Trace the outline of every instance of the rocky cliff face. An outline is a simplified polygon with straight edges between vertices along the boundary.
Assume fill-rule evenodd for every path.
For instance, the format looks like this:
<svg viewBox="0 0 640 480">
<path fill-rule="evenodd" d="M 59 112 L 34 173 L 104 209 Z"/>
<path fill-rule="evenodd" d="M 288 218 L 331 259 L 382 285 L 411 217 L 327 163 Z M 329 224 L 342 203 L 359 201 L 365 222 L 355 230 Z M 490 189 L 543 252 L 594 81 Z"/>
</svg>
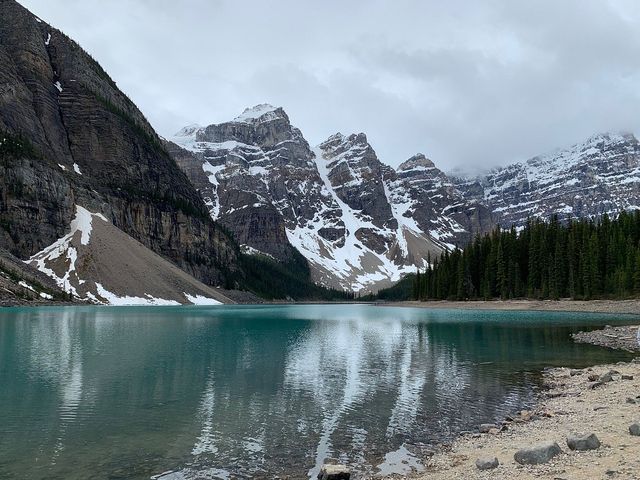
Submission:
<svg viewBox="0 0 640 480">
<path fill-rule="evenodd" d="M 236 252 L 233 242 L 213 223 L 203 202 L 184 173 L 180 170 L 142 114 L 95 61 L 75 43 L 59 31 L 37 18 L 13 0 L 0 0 L 0 226 L 0 245 L 21 258 L 28 258 L 65 234 L 78 205 L 102 214 L 119 229 L 208 284 L 223 282 L 226 273 L 234 268 Z"/>
<path fill-rule="evenodd" d="M 507 227 L 511 225 L 523 226 L 529 217 L 548 219 L 557 214 L 562 221 L 573 218 L 596 218 L 606 213 L 613 215 L 621 211 L 640 208 L 640 144 L 633 134 L 598 134 L 581 143 L 574 146 L 495 170 L 485 176 L 471 179 L 459 179 L 456 186 L 467 197 L 483 203 L 489 207 L 501 225 Z"/>
</svg>

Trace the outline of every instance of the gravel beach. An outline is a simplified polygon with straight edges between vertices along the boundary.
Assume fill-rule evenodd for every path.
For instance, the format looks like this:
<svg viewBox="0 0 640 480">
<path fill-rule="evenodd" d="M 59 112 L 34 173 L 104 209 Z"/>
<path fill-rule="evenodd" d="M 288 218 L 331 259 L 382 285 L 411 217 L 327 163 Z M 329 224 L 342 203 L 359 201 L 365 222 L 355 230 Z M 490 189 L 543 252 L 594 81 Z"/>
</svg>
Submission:
<svg viewBox="0 0 640 480">
<path fill-rule="evenodd" d="M 563 368 L 548 369 L 544 374 L 546 390 L 541 394 L 537 407 L 531 411 L 523 411 L 493 426 L 485 425 L 473 432 L 466 433 L 425 461 L 426 470 L 409 478 L 416 480 L 439 479 L 540 479 L 558 480 L 589 479 L 640 479 L 640 436 L 632 435 L 631 430 L 640 435 L 640 376 L 640 357 L 631 362 L 596 366 L 578 370 Z M 600 330 L 575 335 L 575 340 L 608 347 L 640 352 L 636 337 L 638 327 L 607 327 Z M 534 465 L 520 464 L 515 459 L 516 453 L 523 448 L 524 456 L 533 454 L 528 449 L 539 447 L 535 453 L 548 454 L 554 443 L 560 448 L 559 453 L 543 463 Z M 598 446 L 592 450 L 572 450 L 568 444 L 568 438 L 576 434 L 583 438 L 581 445 Z M 576 448 L 575 437 L 571 443 Z"/>
</svg>

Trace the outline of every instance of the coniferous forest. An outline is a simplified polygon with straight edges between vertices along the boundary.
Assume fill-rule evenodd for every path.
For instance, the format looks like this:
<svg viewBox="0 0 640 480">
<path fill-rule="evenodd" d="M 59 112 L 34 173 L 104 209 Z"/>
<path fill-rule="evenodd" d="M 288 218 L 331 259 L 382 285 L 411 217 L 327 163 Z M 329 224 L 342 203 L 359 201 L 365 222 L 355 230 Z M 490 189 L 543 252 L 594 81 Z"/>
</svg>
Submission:
<svg viewBox="0 0 640 480">
<path fill-rule="evenodd" d="M 579 220 L 561 224 L 556 217 L 550 221 L 530 220 L 522 231 L 496 229 L 489 234 L 478 237 L 466 248 L 444 253 L 439 259 L 434 260 L 431 267 L 417 273 L 412 280 L 412 298 L 422 300 L 436 299 L 443 300 L 532 298 L 547 299 L 571 298 L 577 299 L 640 297 L 640 210 L 632 213 L 622 213 L 614 221 L 605 215 L 598 221 Z"/>
</svg>

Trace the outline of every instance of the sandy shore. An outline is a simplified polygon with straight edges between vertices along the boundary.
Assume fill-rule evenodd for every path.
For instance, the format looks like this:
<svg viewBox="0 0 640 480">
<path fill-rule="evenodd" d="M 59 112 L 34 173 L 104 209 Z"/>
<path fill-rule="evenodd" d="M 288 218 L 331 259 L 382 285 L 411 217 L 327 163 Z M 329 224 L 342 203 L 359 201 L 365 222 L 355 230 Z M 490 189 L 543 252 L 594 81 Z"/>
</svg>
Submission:
<svg viewBox="0 0 640 480">
<path fill-rule="evenodd" d="M 448 479 L 541 479 L 558 480 L 589 479 L 640 479 L 640 436 L 632 436 L 629 431 L 630 424 L 640 421 L 640 358 L 631 362 L 597 366 L 579 370 L 557 368 L 546 371 L 544 375 L 546 390 L 541 396 L 535 410 L 519 414 L 502 422 L 488 433 L 470 432 L 462 435 L 450 445 L 425 461 L 426 471 L 411 477 L 415 480 Z M 577 336 L 576 341 L 583 341 L 613 348 L 622 348 L 640 353 L 636 337 L 637 327 L 608 327 L 600 330 Z M 563 452 L 545 464 L 522 466 L 514 460 L 515 451 L 546 441 L 556 441 Z M 567 446 L 567 435 L 572 434 L 595 434 L 602 444 L 597 450 L 573 451 Z M 476 459 L 487 458 L 498 458 L 499 465 L 496 469 L 481 471 L 475 466 Z M 606 382 L 608 373 L 612 379 Z"/>
<path fill-rule="evenodd" d="M 640 315 L 640 298 L 630 300 L 593 300 L 589 301 L 559 300 L 538 300 L 476 301 L 435 301 L 421 302 L 413 301 L 383 303 L 379 305 L 392 306 L 401 306 L 436 309 L 469 309 L 502 310 L 549 311 L 559 311 L 605 313 L 635 314 Z"/>
</svg>

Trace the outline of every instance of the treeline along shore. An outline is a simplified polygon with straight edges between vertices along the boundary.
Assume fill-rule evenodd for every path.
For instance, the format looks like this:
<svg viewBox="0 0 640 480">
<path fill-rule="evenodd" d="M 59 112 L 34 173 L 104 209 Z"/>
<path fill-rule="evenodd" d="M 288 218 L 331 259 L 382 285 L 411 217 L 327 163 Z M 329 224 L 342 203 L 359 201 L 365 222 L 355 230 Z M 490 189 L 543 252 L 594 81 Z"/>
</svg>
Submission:
<svg viewBox="0 0 640 480">
<path fill-rule="evenodd" d="M 576 300 L 640 298 L 640 210 L 631 213 L 623 212 L 613 221 L 606 214 L 598 220 L 577 220 L 561 223 L 556 216 L 549 221 L 531 220 L 521 229 L 502 230 L 498 228 L 483 236 L 477 236 L 468 247 L 444 253 L 441 257 L 429 261 L 429 266 L 415 275 L 409 276 L 392 288 L 380 291 L 377 298 L 387 300 L 480 300 L 529 298 L 538 300 L 568 298 Z"/>
</svg>

